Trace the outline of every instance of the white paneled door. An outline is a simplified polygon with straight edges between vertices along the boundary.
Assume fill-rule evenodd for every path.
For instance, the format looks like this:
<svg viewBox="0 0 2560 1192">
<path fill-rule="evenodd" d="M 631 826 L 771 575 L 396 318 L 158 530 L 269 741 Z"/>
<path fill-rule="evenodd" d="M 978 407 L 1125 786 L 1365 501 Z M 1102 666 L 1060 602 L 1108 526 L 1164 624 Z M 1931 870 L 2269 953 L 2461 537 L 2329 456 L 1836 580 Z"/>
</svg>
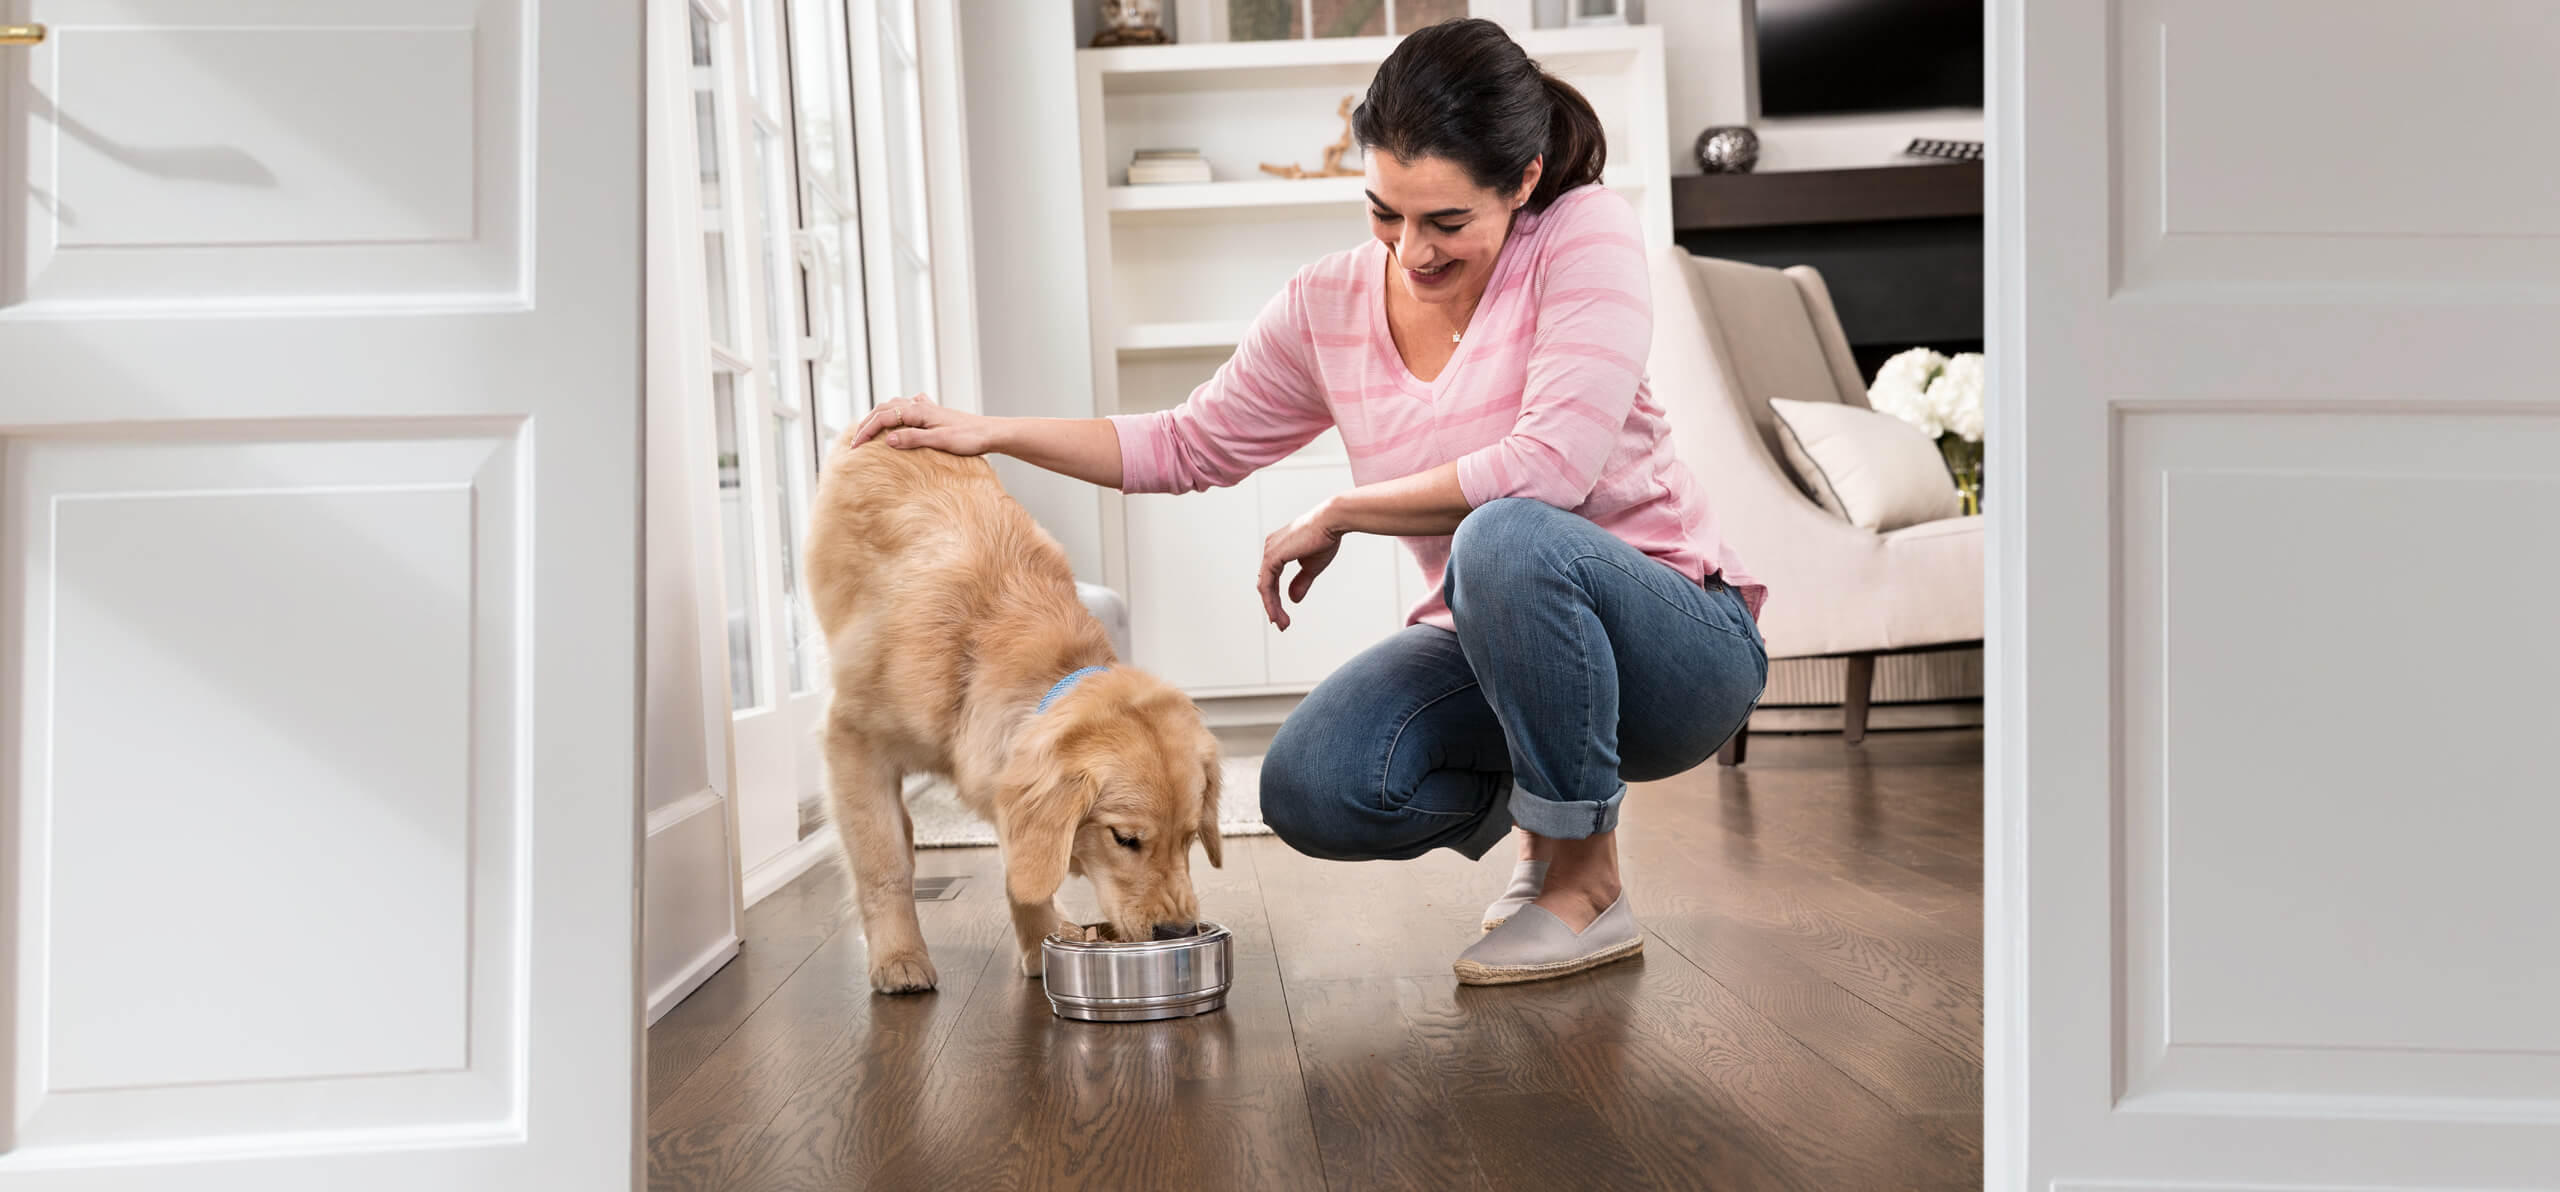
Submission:
<svg viewBox="0 0 2560 1192">
<path fill-rule="evenodd" d="M 2550 353 L 2560 322 L 2560 161 L 2549 118 L 2560 106 L 2560 8 L 2542 0 L 2345 5 L 2306 0 L 1998 0 L 1993 21 L 1994 305 L 1987 1142 L 1996 1189 L 2560 1189 L 2560 891 L 2549 857 L 2560 832 L 2558 722 L 2560 416 Z"/>
<path fill-rule="evenodd" d="M 635 891 L 640 472 L 641 53 L 639 8 L 595 0 L 17 0 L 0 17 L 46 25 L 41 42 L 0 47 L 0 1189 L 199 1190 L 630 1188 L 636 1127 Z"/>
</svg>

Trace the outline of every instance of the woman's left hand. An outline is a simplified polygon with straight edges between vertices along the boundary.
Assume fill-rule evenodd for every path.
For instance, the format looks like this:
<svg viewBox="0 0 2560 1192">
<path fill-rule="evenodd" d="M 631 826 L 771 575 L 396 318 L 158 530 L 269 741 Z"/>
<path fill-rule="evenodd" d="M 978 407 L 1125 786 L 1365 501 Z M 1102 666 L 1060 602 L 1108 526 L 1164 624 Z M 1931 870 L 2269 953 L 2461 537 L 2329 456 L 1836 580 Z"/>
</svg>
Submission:
<svg viewBox="0 0 2560 1192">
<path fill-rule="evenodd" d="M 1303 602 L 1315 579 L 1334 559 L 1340 546 L 1340 535 L 1327 528 L 1328 508 L 1320 505 L 1266 538 L 1258 584 L 1268 620 L 1284 631 L 1291 623 L 1280 596 L 1279 583 L 1282 571 L 1291 560 L 1300 565 L 1289 585 L 1289 603 Z"/>
</svg>

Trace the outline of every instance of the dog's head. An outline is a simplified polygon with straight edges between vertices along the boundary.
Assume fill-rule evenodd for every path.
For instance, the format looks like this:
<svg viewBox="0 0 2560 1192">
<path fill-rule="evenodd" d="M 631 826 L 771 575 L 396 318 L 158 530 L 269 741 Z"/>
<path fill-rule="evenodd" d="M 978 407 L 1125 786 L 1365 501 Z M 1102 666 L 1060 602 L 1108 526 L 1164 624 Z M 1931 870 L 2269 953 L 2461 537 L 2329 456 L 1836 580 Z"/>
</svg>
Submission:
<svg viewBox="0 0 2560 1192">
<path fill-rule="evenodd" d="M 1017 904 L 1048 901 L 1070 873 L 1083 873 L 1093 884 L 1108 922 L 1122 940 L 1169 938 L 1191 933 L 1199 917 L 1188 861 L 1196 839 L 1214 867 L 1223 863 L 1217 818 L 1220 778 L 1219 749 L 1193 702 L 1161 680 L 1123 666 L 1088 679 L 1022 729 L 1000 784 L 998 811 L 1006 852 L 1008 892 Z"/>
</svg>

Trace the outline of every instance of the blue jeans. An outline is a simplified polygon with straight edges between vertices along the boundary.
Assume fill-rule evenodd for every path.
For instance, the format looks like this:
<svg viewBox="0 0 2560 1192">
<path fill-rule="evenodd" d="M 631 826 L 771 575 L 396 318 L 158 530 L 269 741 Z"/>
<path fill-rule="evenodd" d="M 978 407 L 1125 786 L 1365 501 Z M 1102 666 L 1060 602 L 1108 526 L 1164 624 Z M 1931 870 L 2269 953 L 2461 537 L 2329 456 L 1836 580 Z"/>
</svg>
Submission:
<svg viewBox="0 0 2560 1192">
<path fill-rule="evenodd" d="M 1663 779 L 1701 763 L 1741 727 L 1763 694 L 1768 667 L 1763 640 L 1737 593 L 1715 578 L 1702 586 L 1577 515 L 1526 499 L 1502 499 L 1474 509 L 1456 530 L 1443 587 L 1457 631 L 1415 624 L 1362 653 L 1322 682 L 1287 718 L 1267 753 L 1260 780 L 1263 819 L 1283 841 L 1305 854 L 1332 860 L 1407 859 L 1443 846 L 1479 858 L 1516 825 L 1544 837 L 1578 839 L 1615 829 L 1627 782 Z"/>
</svg>

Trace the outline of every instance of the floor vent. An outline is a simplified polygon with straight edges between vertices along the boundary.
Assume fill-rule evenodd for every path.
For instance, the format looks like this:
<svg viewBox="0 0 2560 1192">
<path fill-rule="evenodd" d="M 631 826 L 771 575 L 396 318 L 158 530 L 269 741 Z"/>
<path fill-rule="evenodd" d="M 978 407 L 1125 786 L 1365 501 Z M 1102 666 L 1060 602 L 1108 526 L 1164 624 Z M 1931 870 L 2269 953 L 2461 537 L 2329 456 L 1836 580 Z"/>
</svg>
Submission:
<svg viewBox="0 0 2560 1192">
<path fill-rule="evenodd" d="M 965 876 L 920 876 L 914 879 L 914 901 L 948 901 L 954 899 L 960 891 L 966 880 Z"/>
</svg>

